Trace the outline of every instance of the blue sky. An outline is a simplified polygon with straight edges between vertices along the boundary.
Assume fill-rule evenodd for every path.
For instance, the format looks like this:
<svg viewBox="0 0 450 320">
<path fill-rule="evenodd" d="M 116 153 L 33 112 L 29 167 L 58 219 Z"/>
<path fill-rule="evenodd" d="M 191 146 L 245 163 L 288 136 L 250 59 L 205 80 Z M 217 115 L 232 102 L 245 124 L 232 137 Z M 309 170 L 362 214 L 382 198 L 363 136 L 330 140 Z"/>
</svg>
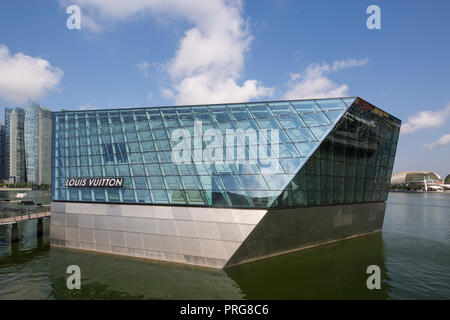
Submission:
<svg viewBox="0 0 450 320">
<path fill-rule="evenodd" d="M 30 97 L 51 110 L 138 106 L 266 100 L 343 95 L 357 95 L 403 120 L 405 127 L 400 137 L 394 171 L 415 170 L 431 170 L 443 175 L 450 173 L 450 38 L 450 1 L 327 1 L 267 0 L 239 1 L 214 0 L 208 1 L 182 0 L 75 0 L 69 1 L 5 0 L 0 2 L 0 122 L 3 122 L 3 106 L 23 106 Z M 367 6 L 377 4 L 381 10 L 381 30 L 369 30 L 366 26 Z M 81 30 L 68 30 L 66 7 L 76 3 L 81 9 Z"/>
</svg>

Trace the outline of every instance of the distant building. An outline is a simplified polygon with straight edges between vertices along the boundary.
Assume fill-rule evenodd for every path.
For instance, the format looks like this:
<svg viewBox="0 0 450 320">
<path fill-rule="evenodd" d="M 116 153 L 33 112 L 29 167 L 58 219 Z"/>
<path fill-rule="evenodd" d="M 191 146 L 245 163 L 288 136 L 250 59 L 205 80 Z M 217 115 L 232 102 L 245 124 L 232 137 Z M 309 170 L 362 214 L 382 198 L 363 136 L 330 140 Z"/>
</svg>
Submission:
<svg viewBox="0 0 450 320">
<path fill-rule="evenodd" d="M 406 172 L 400 172 L 393 175 L 391 179 L 391 185 L 398 185 L 402 184 L 409 185 L 423 184 L 425 179 L 428 184 L 441 184 L 442 180 L 440 176 L 436 173 L 425 171 L 408 171 Z"/>
<path fill-rule="evenodd" d="M 15 183 L 26 182 L 26 172 L 25 149 L 24 127 L 25 119 L 25 111 L 20 108 L 16 108 L 10 111 L 8 119 L 9 123 L 9 179 L 10 183 Z"/>
<path fill-rule="evenodd" d="M 6 145 L 6 128 L 4 124 L 0 124 L 0 182 L 1 182 L 6 179 L 7 179 L 6 172 L 6 149 L 5 151 Z"/>
<path fill-rule="evenodd" d="M 25 139 L 25 151 L 26 163 L 27 181 L 31 183 L 44 184 L 50 184 L 51 174 L 51 143 L 52 121 L 52 112 L 33 102 L 31 102 L 27 107 L 25 117 L 25 127 L 24 131 Z"/>
<path fill-rule="evenodd" d="M 10 113 L 15 109 L 6 107 L 4 117 L 5 115 L 5 139 L 4 152 L 5 150 L 4 159 L 4 170 L 5 174 L 4 179 L 8 180 L 9 178 L 10 164 L 10 149 L 9 145 L 10 141 Z"/>
</svg>

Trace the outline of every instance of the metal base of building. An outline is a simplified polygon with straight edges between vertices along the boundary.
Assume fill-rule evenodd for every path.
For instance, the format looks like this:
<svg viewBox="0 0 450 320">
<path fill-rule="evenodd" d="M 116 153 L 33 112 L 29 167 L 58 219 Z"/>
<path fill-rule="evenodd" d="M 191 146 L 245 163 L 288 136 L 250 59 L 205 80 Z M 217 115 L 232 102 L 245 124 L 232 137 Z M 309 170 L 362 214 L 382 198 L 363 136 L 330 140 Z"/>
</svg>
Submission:
<svg viewBox="0 0 450 320">
<path fill-rule="evenodd" d="M 51 206 L 51 244 L 56 246 L 149 259 L 175 262 L 214 268 L 222 268 L 340 240 L 381 230 L 384 219 L 386 203 L 381 202 L 288 209 L 234 209 L 141 205 L 53 202 Z"/>
</svg>

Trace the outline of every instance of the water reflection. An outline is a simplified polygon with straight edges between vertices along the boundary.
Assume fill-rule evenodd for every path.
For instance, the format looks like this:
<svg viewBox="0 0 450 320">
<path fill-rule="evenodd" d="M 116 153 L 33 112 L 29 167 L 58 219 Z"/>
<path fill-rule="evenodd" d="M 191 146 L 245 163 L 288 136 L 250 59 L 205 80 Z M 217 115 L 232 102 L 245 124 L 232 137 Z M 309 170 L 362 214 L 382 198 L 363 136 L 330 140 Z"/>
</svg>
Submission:
<svg viewBox="0 0 450 320">
<path fill-rule="evenodd" d="M 52 296 L 57 299 L 386 299 L 390 288 L 385 265 L 382 237 L 379 233 L 362 238 L 354 239 L 315 249 L 272 258 L 223 270 L 214 270 L 160 262 L 155 262 L 63 249 L 51 248 L 51 258 Z M 368 290 L 366 286 L 366 267 L 373 264 L 380 266 L 382 273 L 382 290 Z M 82 276 L 81 290 L 68 290 L 66 286 L 66 268 L 74 263 L 81 268 Z"/>
<path fill-rule="evenodd" d="M 0 299 L 389 299 L 421 298 L 450 299 L 450 245 L 449 241 L 450 199 L 447 195 L 431 195 L 424 197 L 420 195 L 392 194 L 389 199 L 383 232 L 247 264 L 223 270 L 217 270 L 160 262 L 154 262 L 124 257 L 49 247 L 49 219 L 44 220 L 44 237 L 36 238 L 36 220 L 20 223 L 19 231 L 22 236 L 19 243 L 10 244 L 10 226 L 0 226 Z M 381 267 L 382 290 L 368 290 L 366 286 L 366 268 L 370 265 L 377 265 Z M 68 290 L 66 286 L 66 268 L 73 264 L 81 266 L 81 290 Z"/>
</svg>

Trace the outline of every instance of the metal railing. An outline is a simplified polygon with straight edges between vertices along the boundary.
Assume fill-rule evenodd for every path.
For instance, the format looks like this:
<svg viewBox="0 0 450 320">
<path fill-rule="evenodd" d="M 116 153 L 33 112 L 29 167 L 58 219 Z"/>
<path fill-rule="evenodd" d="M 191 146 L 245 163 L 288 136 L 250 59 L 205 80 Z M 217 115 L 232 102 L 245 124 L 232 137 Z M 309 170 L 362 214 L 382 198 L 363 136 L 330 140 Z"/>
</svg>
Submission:
<svg viewBox="0 0 450 320">
<path fill-rule="evenodd" d="M 0 206 L 0 224 L 4 224 L 13 223 L 20 221 L 45 217 L 50 215 L 50 205 L 42 205 L 42 206 L 30 208 L 16 208 L 6 207 Z"/>
</svg>

